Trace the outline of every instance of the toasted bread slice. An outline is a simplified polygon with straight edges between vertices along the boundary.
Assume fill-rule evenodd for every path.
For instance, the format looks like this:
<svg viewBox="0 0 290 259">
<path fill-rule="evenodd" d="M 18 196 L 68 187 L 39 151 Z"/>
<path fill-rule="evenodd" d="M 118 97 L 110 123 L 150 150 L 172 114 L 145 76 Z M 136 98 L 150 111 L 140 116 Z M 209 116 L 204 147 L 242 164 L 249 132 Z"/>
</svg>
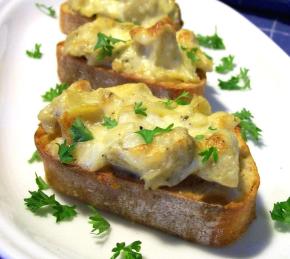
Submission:
<svg viewBox="0 0 290 259">
<path fill-rule="evenodd" d="M 60 7 L 60 26 L 61 30 L 64 34 L 68 34 L 79 27 L 80 26 L 88 22 L 94 21 L 95 17 L 86 17 L 72 10 L 67 3 L 63 3 Z"/>
<path fill-rule="evenodd" d="M 83 16 L 77 12 L 73 11 L 70 7 L 67 2 L 66 2 L 61 5 L 60 10 L 60 26 L 61 30 L 64 34 L 68 34 L 79 27 L 80 26 L 88 22 L 90 22 L 97 18 L 96 17 L 96 16 L 91 17 L 87 17 Z M 174 25 L 176 29 L 177 30 L 181 28 L 183 24 L 183 22 L 181 18 L 174 21 Z M 181 17 L 180 10 L 179 6 L 177 6 L 179 14 L 178 16 Z"/>
<path fill-rule="evenodd" d="M 91 66 L 87 64 L 87 60 L 84 58 L 75 57 L 64 54 L 64 42 L 57 43 L 57 52 L 58 74 L 60 81 L 70 84 L 82 79 L 88 80 L 94 89 L 101 87 L 108 87 L 121 84 L 135 82 L 143 82 L 149 86 L 155 96 L 161 97 L 174 98 L 184 91 L 186 91 L 192 94 L 203 95 L 206 82 L 206 74 L 201 70 L 196 70 L 201 80 L 197 83 L 187 83 L 165 82 L 158 82 L 151 80 L 142 79 L 137 75 L 122 73 L 118 73 L 109 68 L 97 66 Z"/>
<path fill-rule="evenodd" d="M 76 198 L 100 209 L 114 213 L 135 222 L 156 228 L 187 240 L 210 246 L 224 246 L 238 239 L 248 226 L 255 216 L 255 206 L 256 196 L 259 185 L 259 177 L 255 163 L 245 142 L 241 137 L 239 128 L 235 128 L 240 147 L 240 182 L 237 190 L 225 187 L 218 184 L 207 182 L 193 176 L 188 178 L 176 186 L 163 188 L 155 190 L 146 190 L 142 181 L 125 174 L 118 170 L 109 167 L 97 172 L 88 172 L 77 166 L 61 164 L 59 160 L 52 157 L 45 149 L 46 144 L 52 140 L 40 126 L 35 134 L 35 140 L 36 146 L 43 160 L 48 183 L 54 188 L 62 193 Z"/>
</svg>

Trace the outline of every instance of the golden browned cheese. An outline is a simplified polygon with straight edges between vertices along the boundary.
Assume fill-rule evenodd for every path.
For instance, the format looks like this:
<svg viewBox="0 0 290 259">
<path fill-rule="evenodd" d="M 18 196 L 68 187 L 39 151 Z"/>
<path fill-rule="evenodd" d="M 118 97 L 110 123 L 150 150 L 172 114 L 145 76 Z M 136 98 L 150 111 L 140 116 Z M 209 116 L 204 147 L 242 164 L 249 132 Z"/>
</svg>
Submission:
<svg viewBox="0 0 290 259">
<path fill-rule="evenodd" d="M 93 22 L 85 24 L 67 36 L 64 47 L 64 54 L 79 57 L 85 57 L 90 65 L 105 65 L 111 67 L 115 72 L 131 75 L 136 75 L 148 80 L 176 82 L 196 83 L 202 80 L 197 71 L 207 72 L 212 70 L 212 61 L 199 47 L 193 32 L 186 30 L 181 30 L 176 32 L 172 22 L 166 18 L 149 28 L 139 27 L 129 23 L 120 23 L 107 18 L 99 17 Z M 100 32 L 123 41 L 114 44 L 112 56 L 109 56 L 100 62 L 97 58 L 101 50 L 94 48 L 98 40 L 97 34 Z"/>
<path fill-rule="evenodd" d="M 76 118 L 81 118 L 88 129 L 92 132 L 94 139 L 86 142 L 77 143 L 74 153 L 75 163 L 86 170 L 91 172 L 99 170 L 107 165 L 113 165 L 132 172 L 145 181 L 145 188 L 157 188 L 161 186 L 174 186 L 190 175 L 195 174 L 208 181 L 212 181 L 230 187 L 237 187 L 239 176 L 239 146 L 235 135 L 234 129 L 238 123 L 233 115 L 223 112 L 211 113 L 210 105 L 203 97 L 195 96 L 188 105 L 180 105 L 174 104 L 169 108 L 164 104 L 165 100 L 155 97 L 145 84 L 127 84 L 114 87 L 91 90 L 89 84 L 85 81 L 79 81 L 71 86 L 50 104 L 40 112 L 39 117 L 43 129 L 55 139 L 46 146 L 47 151 L 58 160 L 58 144 L 62 144 L 65 138 L 70 143 L 70 136 L 69 129 Z M 165 128 L 172 124 L 174 130 L 155 136 L 152 143 L 146 144 L 144 140 L 137 132 L 141 128 L 151 130 L 156 127 Z M 199 153 L 211 147 L 217 147 L 219 160 L 215 163 L 211 157 L 206 163 L 202 162 L 202 158 Z M 109 129 L 103 125 L 104 116 L 110 117 L 118 122 L 117 126 Z M 141 102 L 146 109 L 147 117 L 135 113 L 135 104 Z M 203 138 L 195 138 L 202 134 Z"/>
<path fill-rule="evenodd" d="M 174 21 L 180 21 L 180 13 L 179 9 L 174 0 L 149 0 L 140 2 L 139 0 L 85 0 L 87 1 L 79 0 L 69 0 L 68 3 L 72 10 L 76 11 L 82 15 L 87 17 L 91 17 L 95 15 L 101 15 L 124 22 L 130 22 L 141 25 L 146 26 L 151 26 L 161 19 L 168 16 Z"/>
</svg>

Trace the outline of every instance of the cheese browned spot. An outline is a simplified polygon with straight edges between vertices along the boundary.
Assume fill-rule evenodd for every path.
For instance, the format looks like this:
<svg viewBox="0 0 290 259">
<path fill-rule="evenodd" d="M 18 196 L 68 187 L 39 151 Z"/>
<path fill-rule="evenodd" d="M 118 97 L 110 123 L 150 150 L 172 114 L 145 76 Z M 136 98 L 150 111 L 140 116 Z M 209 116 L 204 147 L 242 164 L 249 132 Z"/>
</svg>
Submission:
<svg viewBox="0 0 290 259">
<path fill-rule="evenodd" d="M 79 81 L 72 85 L 40 112 L 39 117 L 42 126 L 47 133 L 58 136 L 45 147 L 56 159 L 58 148 L 56 144 L 62 143 L 66 139 L 70 142 L 69 127 L 75 118 L 81 118 L 88 129 L 92 132 L 94 139 L 86 142 L 77 143 L 74 153 L 75 163 L 89 171 L 96 171 L 107 165 L 113 165 L 132 172 L 144 180 L 146 188 L 157 188 L 161 186 L 174 186 L 191 174 L 195 174 L 207 181 L 211 181 L 230 187 L 237 187 L 239 176 L 239 147 L 234 132 L 237 122 L 233 115 L 223 112 L 212 113 L 209 104 L 203 97 L 194 96 L 190 104 L 181 106 L 171 109 L 166 108 L 163 100 L 153 96 L 146 84 L 127 84 L 114 87 L 91 90 L 86 81 Z M 146 144 L 143 138 L 135 132 L 141 128 L 151 130 L 157 127 L 164 128 L 173 123 L 174 127 L 172 131 L 155 136 L 152 143 Z M 210 147 L 217 147 L 219 158 L 216 163 L 211 159 L 204 164 L 199 153 Z M 109 129 L 102 125 L 104 115 L 119 121 L 116 127 Z M 134 113 L 134 106 L 136 102 L 141 102 L 146 109 L 147 116 L 141 116 Z M 204 135 L 203 139 L 194 139 L 198 135 Z"/>
<path fill-rule="evenodd" d="M 95 15 L 100 15 L 108 17 L 124 22 L 129 22 L 139 24 L 145 26 L 151 26 L 161 19 L 167 16 L 177 23 L 180 21 L 180 12 L 174 0 L 149 0 L 140 2 L 139 0 L 122 0 L 124 1 L 116 0 L 85 0 L 87 1 L 79 0 L 69 0 L 68 2 L 70 7 L 75 11 L 86 17 L 91 17 Z"/>
<path fill-rule="evenodd" d="M 149 28 L 139 27 L 129 23 L 121 23 L 105 18 L 99 17 L 94 22 L 88 23 L 80 27 L 75 31 L 68 35 L 64 47 L 64 53 L 68 55 L 79 57 L 86 57 L 90 65 L 105 65 L 112 68 L 116 72 L 134 76 L 149 80 L 168 82 L 178 82 L 198 83 L 201 79 L 196 71 L 200 70 L 207 72 L 212 70 L 212 62 L 200 49 L 193 33 L 187 30 L 181 30 L 176 32 L 172 23 L 169 19 L 164 19 L 153 26 Z M 100 32 L 123 41 L 114 45 L 113 55 L 100 62 L 97 58 L 100 50 L 94 48 L 97 42 L 97 34 Z M 197 57 L 193 60 L 187 56 L 190 51 Z"/>
</svg>

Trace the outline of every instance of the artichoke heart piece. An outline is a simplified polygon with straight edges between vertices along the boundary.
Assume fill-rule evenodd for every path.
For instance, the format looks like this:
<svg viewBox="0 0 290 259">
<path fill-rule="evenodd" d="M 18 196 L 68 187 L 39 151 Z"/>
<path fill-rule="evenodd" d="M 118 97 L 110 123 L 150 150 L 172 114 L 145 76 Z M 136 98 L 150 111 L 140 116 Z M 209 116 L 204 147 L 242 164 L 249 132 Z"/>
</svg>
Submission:
<svg viewBox="0 0 290 259">
<path fill-rule="evenodd" d="M 195 145 L 192 138 L 184 128 L 176 128 L 169 132 L 156 136 L 151 144 L 140 144 L 132 147 L 128 142 L 132 143 L 132 142 L 136 143 L 135 138 L 140 138 L 137 134 L 128 136 L 111 146 L 106 155 L 108 162 L 116 166 L 137 174 L 145 183 L 145 188 L 157 189 L 160 186 L 173 186 L 180 182 L 193 172 L 193 167 L 190 171 L 188 168 L 193 166 L 193 160 L 195 149 Z"/>
</svg>

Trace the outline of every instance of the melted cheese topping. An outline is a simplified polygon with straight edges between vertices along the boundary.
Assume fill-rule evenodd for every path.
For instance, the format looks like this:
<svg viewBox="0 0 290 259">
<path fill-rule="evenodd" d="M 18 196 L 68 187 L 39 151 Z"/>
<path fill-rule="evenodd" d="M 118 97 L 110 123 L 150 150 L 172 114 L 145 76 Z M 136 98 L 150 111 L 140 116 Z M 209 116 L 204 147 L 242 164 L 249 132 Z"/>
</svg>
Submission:
<svg viewBox="0 0 290 259">
<path fill-rule="evenodd" d="M 73 10 L 78 12 L 84 16 L 89 17 L 96 15 L 100 15 L 104 16 L 121 21 L 126 22 L 130 22 L 144 26 L 151 26 L 164 17 L 168 16 L 177 23 L 180 21 L 180 13 L 179 9 L 174 0 L 151 0 L 143 1 L 142 3 L 138 0 L 85 0 L 87 1 L 79 0 L 69 0 L 68 2 L 70 6 Z"/>
<path fill-rule="evenodd" d="M 174 186 L 190 175 L 195 174 L 208 181 L 212 181 L 230 187 L 237 187 L 239 176 L 239 146 L 233 130 L 237 123 L 233 115 L 223 112 L 211 113 L 211 109 L 208 103 L 203 97 L 194 96 L 190 104 L 168 109 L 164 104 L 163 100 L 153 96 L 146 84 L 127 84 L 114 87 L 91 90 L 89 84 L 85 81 L 80 81 L 70 86 L 70 87 L 40 112 L 39 117 L 42 126 L 48 134 L 59 135 L 45 148 L 58 160 L 58 143 L 63 143 L 64 139 L 71 141 L 69 129 L 76 118 L 81 118 L 88 129 L 92 132 L 94 139 L 86 142 L 77 143 L 74 153 L 75 163 L 89 171 L 96 171 L 107 165 L 112 165 L 132 172 L 144 180 L 146 188 L 157 188 L 161 186 Z M 135 133 L 141 128 L 153 129 L 157 126 L 165 128 L 174 122 L 174 127 L 172 131 L 155 136 L 152 143 L 146 144 L 141 136 Z M 211 158 L 207 163 L 201 162 L 202 158 L 199 153 L 213 146 L 217 148 L 219 158 L 216 164 Z M 147 109 L 147 117 L 135 114 L 133 105 L 137 102 L 141 102 Z M 108 129 L 102 125 L 104 116 L 108 116 L 118 121 L 118 126 Z M 194 137 L 201 134 L 205 137 L 201 140 L 196 140 Z M 211 131 L 209 127 L 217 129 Z"/>
<path fill-rule="evenodd" d="M 138 78 L 156 81 L 198 83 L 201 79 L 198 73 L 198 69 L 206 72 L 212 70 L 212 62 L 200 49 L 193 33 L 187 30 L 181 30 L 176 32 L 170 20 L 165 19 L 150 28 L 137 27 L 129 23 L 120 23 L 107 18 L 100 17 L 93 22 L 85 24 L 69 35 L 66 40 L 64 50 L 65 54 L 80 57 L 85 56 L 91 66 L 100 64 L 104 65 L 111 66 L 113 70 Z M 99 62 L 96 57 L 99 53 L 99 49 L 93 49 L 97 42 L 97 35 L 99 31 L 109 36 L 125 41 L 115 44 L 112 57 L 107 57 L 104 61 Z M 194 61 L 188 57 L 188 51 L 191 51 L 195 57 Z"/>
</svg>

